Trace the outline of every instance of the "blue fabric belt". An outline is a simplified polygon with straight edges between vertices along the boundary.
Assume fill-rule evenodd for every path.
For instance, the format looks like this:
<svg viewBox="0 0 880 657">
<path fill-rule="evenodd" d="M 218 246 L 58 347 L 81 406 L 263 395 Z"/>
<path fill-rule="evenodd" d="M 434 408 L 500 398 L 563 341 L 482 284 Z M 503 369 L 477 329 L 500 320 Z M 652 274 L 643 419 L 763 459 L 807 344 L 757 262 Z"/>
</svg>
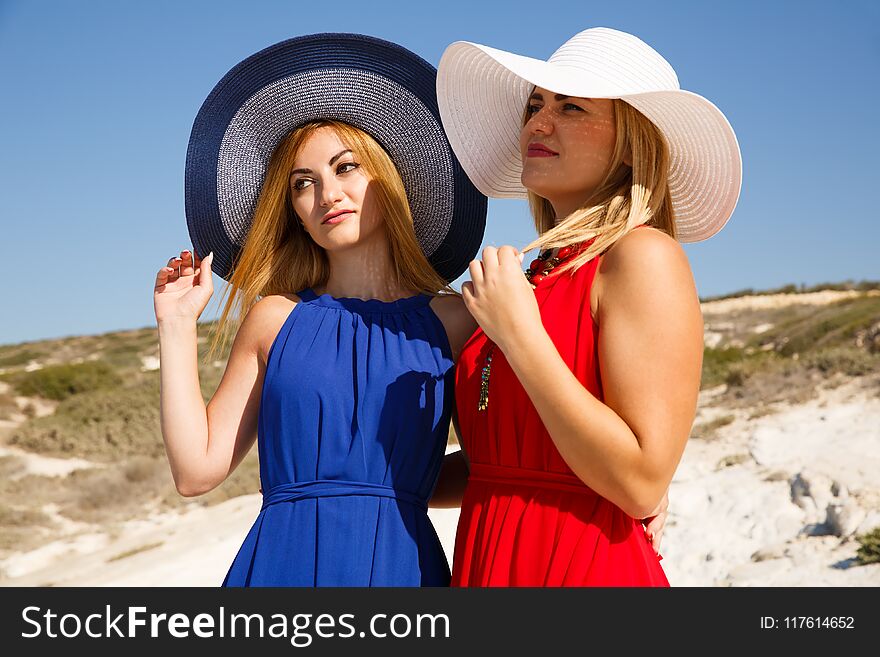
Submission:
<svg viewBox="0 0 880 657">
<path fill-rule="evenodd" d="M 272 505 L 283 502 L 294 502 L 304 499 L 312 499 L 326 497 L 359 496 L 386 497 L 415 505 L 427 512 L 428 505 L 426 500 L 410 492 L 399 490 L 389 486 L 364 482 L 337 480 L 316 480 L 312 481 L 289 483 L 276 486 L 264 492 L 262 510 Z"/>
</svg>

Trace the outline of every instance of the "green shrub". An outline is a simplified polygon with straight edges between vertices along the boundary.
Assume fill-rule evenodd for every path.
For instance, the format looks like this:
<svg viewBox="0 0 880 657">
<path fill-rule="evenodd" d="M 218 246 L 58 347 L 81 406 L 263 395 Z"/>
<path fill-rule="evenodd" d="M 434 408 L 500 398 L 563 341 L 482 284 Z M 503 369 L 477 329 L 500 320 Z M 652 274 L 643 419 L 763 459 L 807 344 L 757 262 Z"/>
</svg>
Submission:
<svg viewBox="0 0 880 657">
<path fill-rule="evenodd" d="M 165 455 L 161 433 L 158 378 L 150 377 L 130 387 L 99 390 L 78 394 L 62 401 L 52 415 L 33 419 L 14 430 L 9 439 L 11 443 L 31 451 L 68 457 L 74 456 L 101 461 L 116 461 L 124 457 L 138 455 L 156 457 Z"/>
<path fill-rule="evenodd" d="M 779 294 L 808 293 L 830 290 L 835 291 L 867 291 L 880 289 L 880 281 L 864 281 L 854 282 L 850 280 L 839 283 L 822 283 L 810 286 L 792 284 L 788 284 L 775 288 L 764 290 L 756 290 L 749 288 L 738 290 L 727 294 L 700 298 L 700 302 L 705 302 L 750 296 L 762 296 Z"/>
<path fill-rule="evenodd" d="M 141 363 L 140 357 L 145 348 L 135 342 L 121 342 L 101 351 L 101 360 L 116 368 L 125 367 L 132 367 L 139 368 Z"/>
<path fill-rule="evenodd" d="M 880 289 L 880 281 L 870 281 L 864 280 L 857 282 L 850 280 L 838 283 L 822 283 L 807 287 L 801 287 L 801 292 L 816 292 L 828 290 L 839 291 L 867 291 Z"/>
<path fill-rule="evenodd" d="M 754 295 L 757 292 L 752 288 L 744 288 L 727 294 L 708 296 L 698 298 L 701 303 L 724 300 L 728 299 Z"/>
<path fill-rule="evenodd" d="M 708 347 L 704 349 L 702 372 L 702 387 L 713 387 L 726 382 L 731 368 L 742 362 L 746 355 L 743 349 L 736 347 L 728 347 L 721 349 Z"/>
<path fill-rule="evenodd" d="M 24 365 L 33 360 L 43 357 L 45 353 L 29 348 L 23 348 L 19 346 L 7 347 L 0 350 L 0 367 L 4 368 Z"/>
<path fill-rule="evenodd" d="M 822 307 L 818 307 L 810 314 L 796 318 L 775 327 L 760 338 L 762 342 L 772 341 L 778 345 L 777 351 L 784 356 L 790 356 L 796 353 L 801 354 L 815 351 L 820 348 L 852 346 L 857 332 L 868 328 L 880 319 L 880 296 L 847 299 Z"/>
<path fill-rule="evenodd" d="M 774 352 L 749 350 L 737 347 L 728 347 L 723 349 L 705 348 L 704 352 L 701 387 L 706 388 L 714 387 L 723 383 L 731 387 L 741 387 L 755 374 L 777 370 L 785 362 Z"/>
<path fill-rule="evenodd" d="M 74 395 L 92 391 L 117 387 L 123 382 L 114 369 L 104 362 L 96 361 L 89 361 L 81 363 L 48 366 L 41 369 L 28 372 L 16 372 L 5 377 L 21 396 L 37 396 L 59 401 L 64 400 Z"/>
<path fill-rule="evenodd" d="M 865 534 L 857 536 L 856 539 L 860 545 L 857 551 L 857 560 L 863 565 L 880 562 L 880 525 L 872 530 Z"/>
<path fill-rule="evenodd" d="M 725 383 L 730 387 L 740 387 L 744 385 L 749 375 L 745 368 L 740 364 L 733 364 L 729 370 L 724 380 Z"/>
<path fill-rule="evenodd" d="M 880 356 L 853 347 L 835 347 L 808 354 L 803 361 L 807 366 L 818 370 L 826 375 L 841 373 L 851 377 L 864 376 L 880 369 Z"/>
</svg>

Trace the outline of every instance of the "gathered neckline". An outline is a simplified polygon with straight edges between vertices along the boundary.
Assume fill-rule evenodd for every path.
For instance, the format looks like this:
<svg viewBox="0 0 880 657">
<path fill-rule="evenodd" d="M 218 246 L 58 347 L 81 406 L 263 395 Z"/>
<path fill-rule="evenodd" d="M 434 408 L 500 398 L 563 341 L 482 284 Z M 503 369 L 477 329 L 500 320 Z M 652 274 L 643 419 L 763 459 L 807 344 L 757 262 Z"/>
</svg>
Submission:
<svg viewBox="0 0 880 657">
<path fill-rule="evenodd" d="M 326 293 L 319 295 L 311 288 L 307 288 L 298 293 L 301 301 L 332 308 L 352 311 L 382 313 L 391 313 L 402 312 L 425 305 L 432 297 L 424 293 L 391 301 L 382 301 L 378 299 L 363 299 L 352 297 L 334 297 Z"/>
</svg>

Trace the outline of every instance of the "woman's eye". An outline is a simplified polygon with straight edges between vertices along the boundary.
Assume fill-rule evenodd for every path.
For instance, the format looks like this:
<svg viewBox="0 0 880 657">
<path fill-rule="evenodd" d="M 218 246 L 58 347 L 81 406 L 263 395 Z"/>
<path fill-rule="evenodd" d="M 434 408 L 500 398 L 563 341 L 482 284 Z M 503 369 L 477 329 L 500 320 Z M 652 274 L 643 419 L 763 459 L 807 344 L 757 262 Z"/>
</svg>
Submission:
<svg viewBox="0 0 880 657">
<path fill-rule="evenodd" d="M 564 110 L 570 110 L 568 109 L 584 112 L 585 110 L 579 106 L 576 105 L 571 103 L 566 103 L 563 107 Z"/>
<path fill-rule="evenodd" d="M 354 162 L 344 162 L 346 163 L 341 163 L 337 169 L 337 174 L 347 173 L 348 172 L 357 169 L 360 165 Z"/>
<path fill-rule="evenodd" d="M 313 183 L 311 180 L 305 178 L 301 178 L 294 181 L 292 185 L 292 188 L 297 191 L 301 191 Z"/>
<path fill-rule="evenodd" d="M 531 104 L 527 107 L 527 112 L 530 116 L 531 115 L 535 113 L 541 109 L 541 107 L 537 105 Z"/>
</svg>

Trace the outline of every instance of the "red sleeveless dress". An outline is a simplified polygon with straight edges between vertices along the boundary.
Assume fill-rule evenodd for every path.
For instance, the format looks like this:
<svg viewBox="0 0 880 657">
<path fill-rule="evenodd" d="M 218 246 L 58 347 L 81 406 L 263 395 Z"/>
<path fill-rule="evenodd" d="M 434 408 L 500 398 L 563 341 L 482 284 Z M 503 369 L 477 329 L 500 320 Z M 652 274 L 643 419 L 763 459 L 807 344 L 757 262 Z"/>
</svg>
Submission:
<svg viewBox="0 0 880 657">
<path fill-rule="evenodd" d="M 479 328 L 463 346 L 456 372 L 456 402 L 463 443 L 472 467 L 463 499 L 454 550 L 452 586 L 670 586 L 640 522 L 595 493 L 576 477 L 561 457 L 533 405 L 499 348 L 493 350 L 487 410 L 478 411 L 481 376 L 491 342 Z M 552 272 L 534 289 L 543 323 L 559 353 L 580 382 L 601 401 L 603 397 L 597 350 L 598 327 L 590 317 L 590 289 L 600 260 L 598 256 L 574 272 Z"/>
</svg>

